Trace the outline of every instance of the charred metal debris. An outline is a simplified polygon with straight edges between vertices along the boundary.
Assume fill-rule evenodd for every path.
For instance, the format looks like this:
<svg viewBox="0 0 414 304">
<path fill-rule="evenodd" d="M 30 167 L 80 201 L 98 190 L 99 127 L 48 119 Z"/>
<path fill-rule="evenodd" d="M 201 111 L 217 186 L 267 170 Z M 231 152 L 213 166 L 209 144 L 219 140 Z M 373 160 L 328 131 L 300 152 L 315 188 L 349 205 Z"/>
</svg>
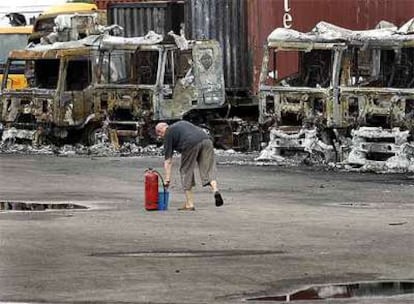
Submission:
<svg viewBox="0 0 414 304">
<path fill-rule="evenodd" d="M 178 35 L 171 32 L 165 37 L 152 32 L 142 37 L 121 38 L 122 30 L 119 26 L 100 26 L 93 17 L 76 18 L 68 16 L 57 21 L 57 30 L 23 50 L 15 50 L 10 53 L 3 81 L 0 105 L 2 144 L 29 141 L 35 146 L 50 144 L 81 144 L 92 145 L 110 143 L 116 151 L 126 143 L 143 146 L 158 142 L 152 129 L 158 121 L 190 120 L 209 131 L 218 148 L 230 148 L 240 151 L 257 151 L 264 147 L 257 160 L 275 160 L 283 162 L 291 154 L 317 155 L 326 163 L 340 163 L 359 168 L 379 166 L 386 169 L 414 171 L 414 20 L 399 27 L 383 21 L 373 30 L 353 31 L 324 22 L 319 22 L 311 32 L 305 33 L 283 28 L 275 29 L 268 37 L 262 64 L 259 90 L 252 108 L 235 111 L 236 106 L 226 97 L 221 46 L 214 40 L 188 41 L 182 33 Z M 29 86 L 23 89 L 7 89 L 8 76 L 16 66 L 23 67 Z M 283 56 L 293 56 L 297 61 L 297 66 L 285 69 Z"/>
<path fill-rule="evenodd" d="M 268 37 L 261 71 L 259 105 L 259 122 L 268 132 L 269 143 L 258 158 L 259 160 L 281 158 L 292 150 L 322 154 L 326 162 L 341 162 L 354 167 L 377 167 L 400 170 L 414 170 L 413 138 L 414 122 L 414 21 L 411 20 L 399 28 L 387 22 L 381 22 L 375 29 L 362 31 L 352 31 L 324 22 L 319 22 L 311 32 L 303 33 L 290 29 L 277 28 Z M 298 64 L 288 75 L 278 75 L 285 55 L 296 56 Z"/>
</svg>

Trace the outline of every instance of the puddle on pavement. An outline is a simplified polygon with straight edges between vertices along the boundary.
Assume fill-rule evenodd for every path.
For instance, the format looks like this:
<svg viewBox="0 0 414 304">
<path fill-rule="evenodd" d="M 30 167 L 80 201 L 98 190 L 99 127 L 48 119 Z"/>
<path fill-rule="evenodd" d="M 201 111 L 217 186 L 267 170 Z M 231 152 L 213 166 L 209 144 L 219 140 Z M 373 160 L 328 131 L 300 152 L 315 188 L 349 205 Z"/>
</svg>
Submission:
<svg viewBox="0 0 414 304">
<path fill-rule="evenodd" d="M 404 281 L 388 281 L 386 282 L 367 282 L 343 284 L 339 284 L 318 286 L 314 286 L 286 295 L 272 296 L 268 296 L 246 299 L 249 301 L 267 301 L 286 302 L 304 300 L 320 300 L 338 298 L 348 298 L 371 297 L 385 297 L 408 294 L 414 294 L 414 282 Z"/>
<path fill-rule="evenodd" d="M 58 210 L 67 210 L 84 209 L 88 209 L 88 207 L 77 204 L 69 203 L 53 203 L 47 202 L 43 203 L 37 202 L 23 202 L 5 201 L 0 201 L 0 211 L 35 211 Z"/>
<path fill-rule="evenodd" d="M 237 256 L 262 255 L 283 254 L 287 252 L 281 251 L 271 251 L 249 250 L 206 250 L 204 251 L 148 251 L 126 252 L 115 252 L 93 253 L 90 255 L 101 257 L 143 257 L 166 258 L 175 258 L 200 257 L 216 257 Z"/>
</svg>

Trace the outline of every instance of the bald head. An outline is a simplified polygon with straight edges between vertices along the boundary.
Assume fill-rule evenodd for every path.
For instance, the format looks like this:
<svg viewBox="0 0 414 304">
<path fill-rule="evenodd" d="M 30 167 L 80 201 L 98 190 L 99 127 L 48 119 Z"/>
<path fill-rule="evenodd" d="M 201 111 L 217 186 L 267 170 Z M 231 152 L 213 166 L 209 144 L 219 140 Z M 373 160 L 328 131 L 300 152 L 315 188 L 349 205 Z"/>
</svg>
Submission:
<svg viewBox="0 0 414 304">
<path fill-rule="evenodd" d="M 165 133 L 168 127 L 168 124 L 164 122 L 161 122 L 157 124 L 155 128 L 156 135 L 162 138 L 165 136 Z"/>
</svg>

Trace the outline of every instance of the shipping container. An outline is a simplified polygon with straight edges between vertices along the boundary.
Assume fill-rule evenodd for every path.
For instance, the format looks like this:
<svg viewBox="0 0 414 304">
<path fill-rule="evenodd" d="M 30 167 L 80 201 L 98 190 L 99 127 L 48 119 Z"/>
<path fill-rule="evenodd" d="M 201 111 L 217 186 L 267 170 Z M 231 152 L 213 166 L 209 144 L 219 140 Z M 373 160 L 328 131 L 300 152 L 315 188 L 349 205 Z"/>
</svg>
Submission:
<svg viewBox="0 0 414 304">
<path fill-rule="evenodd" d="M 228 97 L 250 97 L 252 80 L 252 65 L 250 48 L 248 44 L 247 17 L 247 1 L 232 0 L 218 1 L 192 0 L 187 0 L 185 8 L 185 22 L 186 36 L 191 39 L 215 39 L 219 41 L 223 50 L 224 71 L 226 90 Z"/>
<path fill-rule="evenodd" d="M 149 2 L 143 1 L 144 2 L 128 3 L 110 3 L 107 8 L 107 16 L 109 24 L 118 24 L 124 28 L 124 36 L 128 37 L 143 36 L 151 30 L 159 34 L 166 36 L 169 31 L 179 32 L 184 20 L 184 6 L 182 1 L 153 1 Z"/>
</svg>

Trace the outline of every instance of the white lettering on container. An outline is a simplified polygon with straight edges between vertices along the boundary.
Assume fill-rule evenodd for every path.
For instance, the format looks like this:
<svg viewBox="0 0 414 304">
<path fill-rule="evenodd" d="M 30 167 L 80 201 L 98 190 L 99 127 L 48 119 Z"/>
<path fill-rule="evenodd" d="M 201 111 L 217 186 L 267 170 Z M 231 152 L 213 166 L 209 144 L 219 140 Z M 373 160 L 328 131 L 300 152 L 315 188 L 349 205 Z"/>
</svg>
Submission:
<svg viewBox="0 0 414 304">
<path fill-rule="evenodd" d="M 284 8 L 283 23 L 283 27 L 286 28 L 291 28 L 293 24 L 293 18 L 291 14 L 290 13 L 291 9 L 289 0 L 284 0 Z"/>
</svg>

